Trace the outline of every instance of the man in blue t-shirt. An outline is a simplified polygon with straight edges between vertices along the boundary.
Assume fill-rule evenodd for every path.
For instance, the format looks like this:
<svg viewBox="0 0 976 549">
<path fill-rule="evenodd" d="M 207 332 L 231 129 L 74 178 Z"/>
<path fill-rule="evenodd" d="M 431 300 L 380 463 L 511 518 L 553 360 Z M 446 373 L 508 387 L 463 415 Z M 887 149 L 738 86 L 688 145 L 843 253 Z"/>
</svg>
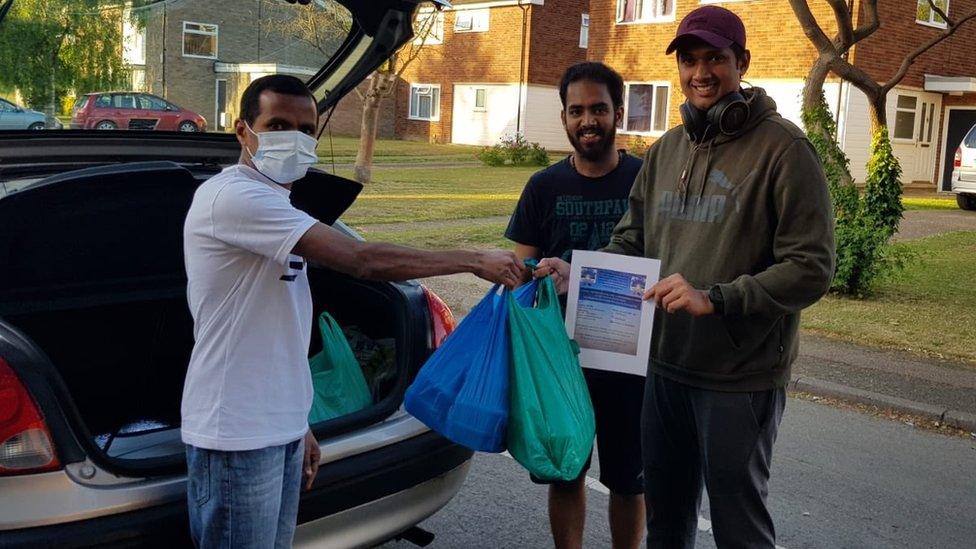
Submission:
<svg viewBox="0 0 976 549">
<path fill-rule="evenodd" d="M 505 234 L 515 244 L 515 253 L 520 259 L 558 257 L 570 262 L 573 249 L 596 250 L 606 247 L 616 224 L 628 208 L 628 196 L 641 164 L 641 160 L 614 148 L 616 126 L 623 118 L 623 82 L 619 74 L 601 63 L 589 62 L 570 66 L 560 82 L 561 118 L 574 152 L 564 159 L 534 174 L 526 185 Z M 595 411 L 601 482 L 610 490 L 609 520 L 614 548 L 637 548 L 643 537 L 645 517 L 641 452 L 640 425 L 644 378 L 629 374 L 583 369 Z M 581 547 L 586 503 L 584 478 L 589 467 L 589 461 L 575 481 L 549 483 L 549 518 L 556 549 Z"/>
</svg>

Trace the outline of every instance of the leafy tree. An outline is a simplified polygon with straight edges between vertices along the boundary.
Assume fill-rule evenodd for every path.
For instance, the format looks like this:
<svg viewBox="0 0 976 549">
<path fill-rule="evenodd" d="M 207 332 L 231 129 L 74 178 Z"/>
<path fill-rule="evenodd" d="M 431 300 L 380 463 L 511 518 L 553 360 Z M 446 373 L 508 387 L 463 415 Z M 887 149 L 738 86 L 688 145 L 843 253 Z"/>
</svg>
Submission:
<svg viewBox="0 0 976 549">
<path fill-rule="evenodd" d="M 889 266 L 905 262 L 888 245 L 889 238 L 896 233 L 903 213 L 901 169 L 891 147 L 886 112 L 887 94 L 902 81 L 917 58 L 956 32 L 962 25 L 976 17 L 976 10 L 972 10 L 955 19 L 949 18 L 943 9 L 946 4 L 939 0 L 929 0 L 918 9 L 935 13 L 947 24 L 945 29 L 903 55 L 898 68 L 887 80 L 880 82 L 847 59 L 852 47 L 882 29 L 877 0 L 860 0 L 854 4 L 846 0 L 825 0 L 831 9 L 837 32 L 831 38 L 810 10 L 810 0 L 788 0 L 805 34 L 817 51 L 817 58 L 808 73 L 803 93 L 803 115 L 807 134 L 820 154 L 830 185 L 835 207 L 838 266 L 833 288 L 842 293 L 862 295 L 869 291 L 871 282 Z M 836 130 L 823 96 L 823 83 L 831 72 L 863 91 L 869 102 L 872 138 L 864 195 L 860 196 L 848 169 L 848 160 L 836 143 Z M 860 8 L 861 20 L 855 21 L 854 12 Z"/>
<path fill-rule="evenodd" d="M 19 90 L 30 106 L 44 106 L 49 118 L 54 116 L 63 96 L 74 91 L 82 92 L 123 86 L 129 76 L 122 63 L 122 25 L 123 3 L 119 0 L 15 0 L 4 20 L 0 40 L 0 88 Z"/>
</svg>

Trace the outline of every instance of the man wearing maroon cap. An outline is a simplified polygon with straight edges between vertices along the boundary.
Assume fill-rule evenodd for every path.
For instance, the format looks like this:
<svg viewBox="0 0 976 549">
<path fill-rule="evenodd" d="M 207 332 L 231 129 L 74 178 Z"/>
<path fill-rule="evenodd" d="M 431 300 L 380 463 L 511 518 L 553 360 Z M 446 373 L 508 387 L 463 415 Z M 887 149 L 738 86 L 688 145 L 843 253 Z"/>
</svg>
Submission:
<svg viewBox="0 0 976 549">
<path fill-rule="evenodd" d="M 759 88 L 742 89 L 739 84 L 750 63 L 744 26 L 736 14 L 715 5 L 692 10 L 682 21 L 666 53 L 676 53 L 681 89 L 687 100 L 680 108 L 683 124 L 665 133 L 648 151 L 629 198 L 629 209 L 615 228 L 606 252 L 657 258 L 662 260 L 662 279 L 644 294 L 657 305 L 642 415 L 642 438 L 649 547 L 694 548 L 703 483 L 708 492 L 714 536 L 718 547 L 775 547 L 775 533 L 766 500 L 772 449 L 785 405 L 785 389 L 797 351 L 800 310 L 816 302 L 828 289 L 834 268 L 832 209 L 821 164 L 802 131 L 776 113 L 775 103 Z M 540 262 L 537 277 L 551 271 L 562 286 L 568 276 L 568 264 L 551 257 Z"/>
</svg>

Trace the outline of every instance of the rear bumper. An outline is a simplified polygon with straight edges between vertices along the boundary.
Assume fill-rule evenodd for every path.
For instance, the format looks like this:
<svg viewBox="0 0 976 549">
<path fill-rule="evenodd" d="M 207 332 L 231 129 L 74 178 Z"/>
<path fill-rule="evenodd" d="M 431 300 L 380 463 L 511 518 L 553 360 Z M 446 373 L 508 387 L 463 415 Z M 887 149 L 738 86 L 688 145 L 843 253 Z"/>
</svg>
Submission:
<svg viewBox="0 0 976 549">
<path fill-rule="evenodd" d="M 325 465 L 320 470 L 312 490 L 302 493 L 298 521 L 300 526 L 296 541 L 328 547 L 358 545 L 366 538 L 381 541 L 393 536 L 433 513 L 454 496 L 464 479 L 472 452 L 450 442 L 432 431 L 407 440 Z M 143 509 L 86 520 L 27 529 L 0 531 L 0 547 L 86 547 L 94 545 L 113 547 L 191 547 L 185 499 Z M 383 510 L 409 507 L 397 511 L 396 516 Z"/>
<path fill-rule="evenodd" d="M 951 178 L 951 191 L 957 193 L 965 193 L 976 194 L 976 170 L 955 168 L 952 173 Z"/>
</svg>

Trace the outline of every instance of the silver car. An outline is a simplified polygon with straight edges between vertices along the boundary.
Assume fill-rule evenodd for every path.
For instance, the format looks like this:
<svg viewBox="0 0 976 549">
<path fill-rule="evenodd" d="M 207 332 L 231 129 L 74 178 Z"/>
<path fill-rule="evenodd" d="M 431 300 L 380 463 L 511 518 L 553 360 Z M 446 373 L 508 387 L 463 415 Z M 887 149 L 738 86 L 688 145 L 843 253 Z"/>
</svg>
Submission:
<svg viewBox="0 0 976 549">
<path fill-rule="evenodd" d="M 965 210 L 976 210 L 976 125 L 968 131 L 955 153 L 954 160 L 954 167 L 951 177 L 951 189 L 956 195 L 957 203 L 959 207 Z"/>
<path fill-rule="evenodd" d="M 46 128 L 45 117 L 43 113 L 22 107 L 16 105 L 3 99 L 0 99 L 0 130 L 41 130 Z"/>
<path fill-rule="evenodd" d="M 239 158 L 240 146 L 232 133 L 58 131 L 0 133 L 0 381 L 0 547 L 142 546 L 189 546 L 184 446 L 179 433 L 180 397 L 193 339 L 182 253 L 182 224 L 196 186 Z M 415 526 L 447 503 L 459 490 L 468 472 L 472 452 L 434 433 L 402 409 L 403 394 L 417 371 L 454 325 L 452 315 L 437 296 L 415 282 L 385 283 L 360 280 L 311 264 L 309 274 L 315 312 L 329 312 L 371 355 L 373 404 L 357 412 L 311 425 L 321 448 L 322 462 L 311 490 L 301 493 L 296 546 L 361 547 L 400 537 L 422 543 L 431 536 Z M 343 8 L 349 14 L 349 30 L 308 81 L 324 114 L 376 69 L 394 49 L 412 39 L 412 17 L 421 0 L 337 0 L 301 8 L 282 3 L 276 9 Z M 358 235 L 338 220 L 363 188 L 357 183 L 315 168 L 293 187 L 292 203 L 356 239 Z M 205 49 L 211 37 L 196 29 L 194 48 Z M 221 20 L 221 37 L 232 33 L 227 17 Z M 313 334 L 312 354 L 321 348 L 321 339 Z M 171 11 L 192 3 L 166 3 Z"/>
</svg>

